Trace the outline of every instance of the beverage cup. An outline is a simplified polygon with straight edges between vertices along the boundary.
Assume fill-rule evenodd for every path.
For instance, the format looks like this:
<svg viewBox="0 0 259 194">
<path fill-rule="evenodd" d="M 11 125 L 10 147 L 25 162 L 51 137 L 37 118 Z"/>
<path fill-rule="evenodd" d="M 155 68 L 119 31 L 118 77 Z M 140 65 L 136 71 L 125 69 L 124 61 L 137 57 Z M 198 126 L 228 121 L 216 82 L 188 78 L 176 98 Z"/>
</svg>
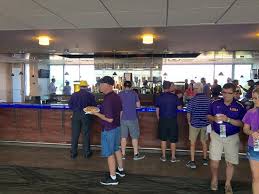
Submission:
<svg viewBox="0 0 259 194">
<path fill-rule="evenodd" d="M 217 114 L 214 116 L 219 117 L 223 115 L 224 114 Z M 218 124 L 222 124 L 224 122 L 222 121 L 217 121 Z"/>
</svg>

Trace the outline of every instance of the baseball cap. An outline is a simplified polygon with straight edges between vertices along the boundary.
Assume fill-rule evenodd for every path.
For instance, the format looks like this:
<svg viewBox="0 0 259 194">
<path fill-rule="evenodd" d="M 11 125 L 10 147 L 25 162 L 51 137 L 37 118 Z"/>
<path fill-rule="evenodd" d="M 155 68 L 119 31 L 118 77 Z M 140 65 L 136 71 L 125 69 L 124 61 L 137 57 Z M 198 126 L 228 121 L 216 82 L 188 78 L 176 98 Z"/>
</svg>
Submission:
<svg viewBox="0 0 259 194">
<path fill-rule="evenodd" d="M 112 77 L 108 76 L 105 76 L 99 80 L 99 83 L 105 83 L 110 85 L 114 85 L 114 79 Z"/>
<path fill-rule="evenodd" d="M 248 80 L 247 82 L 254 82 L 254 80 L 250 79 L 252 80 Z"/>
<path fill-rule="evenodd" d="M 87 81 L 83 80 L 81 80 L 79 85 L 81 86 L 79 87 L 87 87 L 88 85 Z"/>
</svg>

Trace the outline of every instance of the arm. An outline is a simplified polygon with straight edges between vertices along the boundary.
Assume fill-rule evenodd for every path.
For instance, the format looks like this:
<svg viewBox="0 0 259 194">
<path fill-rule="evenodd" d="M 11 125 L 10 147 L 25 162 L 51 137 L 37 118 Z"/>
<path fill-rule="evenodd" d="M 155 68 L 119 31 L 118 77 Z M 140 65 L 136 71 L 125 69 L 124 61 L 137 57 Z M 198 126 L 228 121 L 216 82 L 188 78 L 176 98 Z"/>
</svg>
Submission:
<svg viewBox="0 0 259 194">
<path fill-rule="evenodd" d="M 182 105 L 180 105 L 178 106 L 177 107 L 178 110 L 182 110 Z"/>
<path fill-rule="evenodd" d="M 136 103 L 136 107 L 139 108 L 140 108 L 141 104 L 140 106 L 140 101 L 137 101 Z"/>
<path fill-rule="evenodd" d="M 255 139 L 259 139 L 259 131 L 252 131 L 250 125 L 249 125 L 245 123 L 243 128 L 243 132 L 248 135 L 251 136 Z"/>
<path fill-rule="evenodd" d="M 114 122 L 113 121 L 113 119 L 112 118 L 108 118 L 103 114 L 96 112 L 92 112 L 91 114 L 95 115 L 101 119 L 110 123 Z"/>
<path fill-rule="evenodd" d="M 156 114 L 158 121 L 159 119 L 159 108 L 157 106 L 156 110 Z"/>
<path fill-rule="evenodd" d="M 216 122 L 216 117 L 211 115 L 207 115 L 208 120 L 211 122 Z"/>
<path fill-rule="evenodd" d="M 246 92 L 248 92 L 248 89 L 247 89 L 240 85 L 240 89 L 241 88 Z"/>
<path fill-rule="evenodd" d="M 191 115 L 190 113 L 187 113 L 187 120 L 189 125 L 190 125 L 190 121 Z"/>
</svg>

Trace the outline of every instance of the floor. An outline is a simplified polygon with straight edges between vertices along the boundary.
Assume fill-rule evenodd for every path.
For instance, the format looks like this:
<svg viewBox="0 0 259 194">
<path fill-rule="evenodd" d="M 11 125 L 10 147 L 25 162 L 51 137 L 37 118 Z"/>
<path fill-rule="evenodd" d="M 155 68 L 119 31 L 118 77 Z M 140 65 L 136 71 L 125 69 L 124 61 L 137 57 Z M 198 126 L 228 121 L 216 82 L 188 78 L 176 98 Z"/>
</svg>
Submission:
<svg viewBox="0 0 259 194">
<path fill-rule="evenodd" d="M 203 193 L 223 193 L 224 179 L 225 174 L 224 170 L 225 164 L 222 160 L 220 171 L 220 190 L 216 192 L 209 191 L 209 183 L 210 175 L 209 168 L 201 165 L 201 159 L 199 155 L 197 158 L 198 168 L 194 170 L 189 169 L 184 166 L 190 157 L 179 152 L 178 157 L 181 161 L 179 163 L 161 162 L 159 159 L 160 154 L 158 152 L 150 153 L 146 153 L 146 158 L 139 161 L 132 160 L 132 153 L 128 151 L 125 163 L 125 168 L 127 173 L 126 177 L 120 180 L 119 186 L 105 187 L 98 183 L 107 169 L 106 160 L 101 157 L 99 150 L 95 150 L 92 158 L 86 160 L 80 153 L 76 160 L 70 160 L 69 148 L 38 147 L 15 145 L 0 145 L 0 194 L 19 193 L 36 193 L 96 193 L 177 193 L 194 194 Z M 247 194 L 251 193 L 250 187 L 251 179 L 249 164 L 247 159 L 241 157 L 240 163 L 237 167 L 233 180 L 234 194 Z"/>
</svg>

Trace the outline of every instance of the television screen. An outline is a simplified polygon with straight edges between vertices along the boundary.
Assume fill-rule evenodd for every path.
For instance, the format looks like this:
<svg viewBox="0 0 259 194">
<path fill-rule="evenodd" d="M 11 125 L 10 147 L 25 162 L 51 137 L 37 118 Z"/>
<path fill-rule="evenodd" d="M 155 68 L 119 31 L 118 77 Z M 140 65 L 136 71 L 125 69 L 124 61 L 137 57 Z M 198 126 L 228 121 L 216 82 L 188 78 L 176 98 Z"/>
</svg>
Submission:
<svg viewBox="0 0 259 194">
<path fill-rule="evenodd" d="M 50 70 L 43 69 L 39 69 L 38 74 L 38 78 L 49 78 L 50 76 Z"/>
</svg>

